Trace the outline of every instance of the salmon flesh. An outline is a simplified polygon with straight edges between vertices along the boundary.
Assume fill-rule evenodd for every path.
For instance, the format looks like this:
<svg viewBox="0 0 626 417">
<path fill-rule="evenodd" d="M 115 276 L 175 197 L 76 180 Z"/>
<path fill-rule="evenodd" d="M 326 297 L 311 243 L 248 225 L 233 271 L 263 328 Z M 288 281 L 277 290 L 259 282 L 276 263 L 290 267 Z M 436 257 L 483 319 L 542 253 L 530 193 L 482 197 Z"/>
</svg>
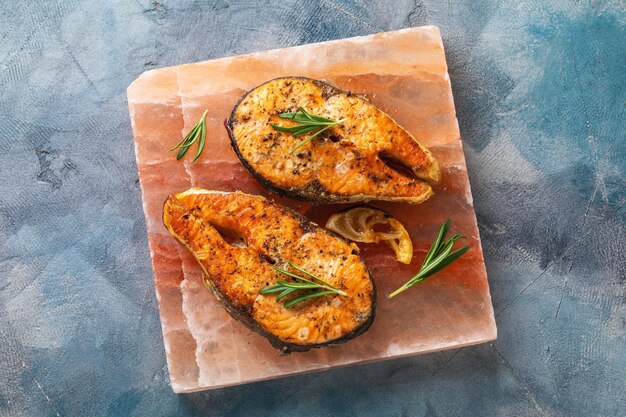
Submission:
<svg viewBox="0 0 626 417">
<path fill-rule="evenodd" d="M 342 90 L 322 81 L 300 77 L 285 77 L 269 81 L 246 93 L 235 107 L 226 125 L 230 135 L 232 146 L 243 164 L 263 186 L 282 195 L 320 203 L 355 202 L 373 200 L 401 201 L 420 204 L 434 194 L 430 184 L 440 179 L 439 165 L 433 155 L 389 116 L 364 97 Z M 293 149 L 316 132 L 313 131 L 295 136 L 290 133 L 277 131 L 271 124 L 286 127 L 296 126 L 297 122 L 279 117 L 280 113 L 295 112 L 301 108 L 313 115 L 343 122 L 330 128 L 290 154 Z"/>
<path fill-rule="evenodd" d="M 240 192 L 222 192 L 193 188 L 187 191 L 171 196 L 165 202 L 163 213 L 164 224 L 174 237 L 189 249 L 198 262 L 204 274 L 205 282 L 231 316 L 267 338 L 275 346 L 285 352 L 304 351 L 317 347 L 342 343 L 365 332 L 374 320 L 376 296 L 373 280 L 356 247 L 291 210 L 261 196 L 250 195 Z M 293 272 L 288 262 L 319 277 L 348 295 L 333 294 L 310 299 L 291 307 L 285 307 L 284 300 L 276 301 L 276 295 L 260 295 L 258 291 L 275 284 L 280 280 L 290 282 L 294 279 L 276 271 L 276 267 Z"/>
</svg>

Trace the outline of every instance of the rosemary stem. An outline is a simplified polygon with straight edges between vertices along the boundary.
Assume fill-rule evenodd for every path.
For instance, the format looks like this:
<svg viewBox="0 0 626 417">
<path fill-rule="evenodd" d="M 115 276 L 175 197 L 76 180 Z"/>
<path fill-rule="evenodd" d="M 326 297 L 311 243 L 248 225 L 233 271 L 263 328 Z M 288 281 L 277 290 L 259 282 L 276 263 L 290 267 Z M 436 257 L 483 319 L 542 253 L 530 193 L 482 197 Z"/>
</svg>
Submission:
<svg viewBox="0 0 626 417">
<path fill-rule="evenodd" d="M 420 271 L 421 272 L 417 274 L 399 288 L 387 296 L 390 299 L 415 285 L 420 282 L 426 279 L 427 277 Z"/>
<path fill-rule="evenodd" d="M 389 300 L 394 297 L 422 281 L 441 270 L 464 254 L 469 248 L 469 246 L 465 246 L 456 250 L 451 252 L 455 242 L 459 239 L 466 238 L 462 235 L 455 235 L 446 240 L 444 240 L 451 224 L 450 220 L 446 220 L 442 225 L 421 266 L 418 272 L 403 285 L 388 295 Z"/>
<path fill-rule="evenodd" d="M 401 293 L 409 288 L 408 286 L 404 285 L 402 286 L 390 294 L 388 295 L 388 299 L 390 299 Z"/>
<path fill-rule="evenodd" d="M 346 120 L 345 118 L 340 120 L 334 120 L 310 114 L 303 108 L 300 106 L 296 112 L 287 112 L 279 114 L 278 116 L 283 119 L 289 119 L 297 124 L 288 127 L 271 124 L 274 129 L 281 132 L 288 133 L 295 137 L 305 133 L 316 131 L 290 151 L 288 155 L 293 155 L 297 150 L 317 136 L 334 126 L 338 125 Z"/>
<path fill-rule="evenodd" d="M 203 151 L 206 139 L 206 116 L 209 110 L 205 110 L 199 121 L 185 136 L 177 145 L 173 147 L 170 151 L 179 150 L 175 159 L 179 160 L 183 158 L 189 149 L 194 143 L 198 142 L 198 146 L 197 151 L 192 161 L 195 162 L 199 158 Z"/>
<path fill-rule="evenodd" d="M 314 138 L 330 128 L 346 120 L 342 118 L 342 120 L 329 124 L 325 127 L 319 130 L 315 133 L 310 136 L 307 139 L 303 141 L 290 151 L 290 155 L 292 155 L 300 148 L 304 145 L 309 142 Z"/>
<path fill-rule="evenodd" d="M 299 275 L 278 267 L 272 268 L 277 272 L 291 277 L 297 280 L 296 282 L 290 282 L 281 280 L 277 280 L 275 285 L 269 286 L 264 288 L 259 291 L 259 295 L 267 295 L 279 293 L 276 299 L 277 303 L 293 293 L 296 296 L 284 302 L 284 307 L 289 308 L 301 302 L 314 298 L 335 294 L 347 297 L 347 293 L 335 287 L 313 274 L 295 265 L 291 262 L 287 263 L 299 272 L 310 277 L 318 283 Z M 305 291 L 298 296 L 297 292 Z M 322 290 L 320 291 L 309 291 L 311 290 Z"/>
</svg>

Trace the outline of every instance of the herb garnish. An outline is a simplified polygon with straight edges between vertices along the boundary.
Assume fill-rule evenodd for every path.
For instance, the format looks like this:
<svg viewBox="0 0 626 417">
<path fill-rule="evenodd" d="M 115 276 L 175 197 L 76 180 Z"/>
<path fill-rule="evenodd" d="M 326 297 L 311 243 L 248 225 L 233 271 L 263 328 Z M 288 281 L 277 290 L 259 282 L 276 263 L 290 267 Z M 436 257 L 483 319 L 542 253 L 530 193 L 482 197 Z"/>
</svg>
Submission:
<svg viewBox="0 0 626 417">
<path fill-rule="evenodd" d="M 199 139 L 197 152 L 192 161 L 195 162 L 200 156 L 204 148 L 206 136 L 206 115 L 209 110 L 205 110 L 200 120 L 183 139 L 183 140 L 170 150 L 172 151 L 180 147 L 180 149 L 177 155 L 177 160 L 181 160 L 190 147 Z"/>
<path fill-rule="evenodd" d="M 285 119 L 289 119 L 299 124 L 291 127 L 280 126 L 273 124 L 271 125 L 273 128 L 281 132 L 291 133 L 294 137 L 305 133 L 320 129 L 303 141 L 290 151 L 290 156 L 298 149 L 326 130 L 345 121 L 347 119 L 343 119 L 336 121 L 326 118 L 320 116 L 316 116 L 309 113 L 300 106 L 296 112 L 288 112 L 279 114 L 279 117 Z"/>
<path fill-rule="evenodd" d="M 437 235 L 426 256 L 420 269 L 416 275 L 395 291 L 388 295 L 388 298 L 392 298 L 402 292 L 422 281 L 428 277 L 439 271 L 463 255 L 469 248 L 469 246 L 464 246 L 452 252 L 450 252 L 455 242 L 459 239 L 466 238 L 462 235 L 455 235 L 444 241 L 450 226 L 451 222 L 448 218 L 441 226 Z"/>
<path fill-rule="evenodd" d="M 285 307 L 289 308 L 299 303 L 309 299 L 334 294 L 338 294 L 346 297 L 347 293 L 333 286 L 316 276 L 302 269 L 290 262 L 287 263 L 298 271 L 320 282 L 318 283 L 275 266 L 274 270 L 288 276 L 289 276 L 301 282 L 289 282 L 278 280 L 276 284 L 263 289 L 258 293 L 265 295 L 279 293 L 275 301 L 280 301 L 287 296 L 295 293 L 314 289 L 323 291 L 306 292 L 290 299 L 284 303 Z"/>
</svg>

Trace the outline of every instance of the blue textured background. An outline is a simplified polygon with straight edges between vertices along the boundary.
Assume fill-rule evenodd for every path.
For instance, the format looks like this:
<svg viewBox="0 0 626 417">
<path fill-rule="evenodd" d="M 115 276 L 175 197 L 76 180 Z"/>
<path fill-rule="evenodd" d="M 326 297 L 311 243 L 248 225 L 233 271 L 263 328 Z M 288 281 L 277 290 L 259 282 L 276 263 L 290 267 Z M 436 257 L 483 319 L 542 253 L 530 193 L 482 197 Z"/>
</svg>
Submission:
<svg viewBox="0 0 626 417">
<path fill-rule="evenodd" d="M 216 1 L 4 1 L 0 6 L 0 410 L 2 416 L 474 416 L 626 416 L 626 138 L 625 133 L 626 39 L 624 3 L 605 1 L 378 1 L 323 0 L 317 5 L 291 2 Z M 500 338 L 492 344 L 188 395 L 174 395 L 169 386 L 152 279 L 125 93 L 126 86 L 144 70 L 242 53 L 379 32 L 426 24 L 439 25 L 443 35 L 479 222 Z"/>
</svg>

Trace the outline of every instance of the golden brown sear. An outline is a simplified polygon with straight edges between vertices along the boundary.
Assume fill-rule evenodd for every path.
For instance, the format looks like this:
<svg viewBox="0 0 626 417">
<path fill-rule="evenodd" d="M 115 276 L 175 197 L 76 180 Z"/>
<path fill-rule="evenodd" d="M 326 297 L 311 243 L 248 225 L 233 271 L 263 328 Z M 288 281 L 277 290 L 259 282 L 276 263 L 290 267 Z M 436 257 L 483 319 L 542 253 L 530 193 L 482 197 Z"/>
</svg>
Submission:
<svg viewBox="0 0 626 417">
<path fill-rule="evenodd" d="M 269 81 L 248 92 L 235 107 L 227 124 L 233 148 L 246 168 L 267 188 L 292 197 L 321 203 L 378 200 L 401 201 L 420 204 L 434 194 L 429 183 L 437 182 L 441 176 L 438 163 L 431 153 L 388 115 L 363 97 L 339 89 L 322 81 L 300 77 L 285 77 Z M 336 121 L 346 119 L 305 144 L 292 154 L 290 152 L 315 132 L 316 130 L 295 136 L 290 133 L 278 131 L 271 124 L 286 127 L 296 126 L 297 122 L 279 117 L 280 113 L 295 112 L 301 108 L 311 114 Z"/>
<path fill-rule="evenodd" d="M 269 339 L 271 343 L 285 351 L 304 351 L 310 348 L 342 343 L 364 332 L 373 322 L 375 311 L 375 288 L 370 274 L 354 246 L 287 208 L 259 196 L 235 192 L 230 193 L 193 188 L 185 192 L 170 196 L 165 202 L 163 214 L 164 223 L 170 232 L 193 253 L 204 273 L 206 282 L 229 313 L 235 318 Z M 260 295 L 259 291 L 280 281 L 293 282 L 292 278 L 276 271 L 275 267 L 290 270 L 289 262 L 321 278 L 348 295 L 334 294 L 313 298 L 289 308 L 274 295 Z"/>
</svg>

